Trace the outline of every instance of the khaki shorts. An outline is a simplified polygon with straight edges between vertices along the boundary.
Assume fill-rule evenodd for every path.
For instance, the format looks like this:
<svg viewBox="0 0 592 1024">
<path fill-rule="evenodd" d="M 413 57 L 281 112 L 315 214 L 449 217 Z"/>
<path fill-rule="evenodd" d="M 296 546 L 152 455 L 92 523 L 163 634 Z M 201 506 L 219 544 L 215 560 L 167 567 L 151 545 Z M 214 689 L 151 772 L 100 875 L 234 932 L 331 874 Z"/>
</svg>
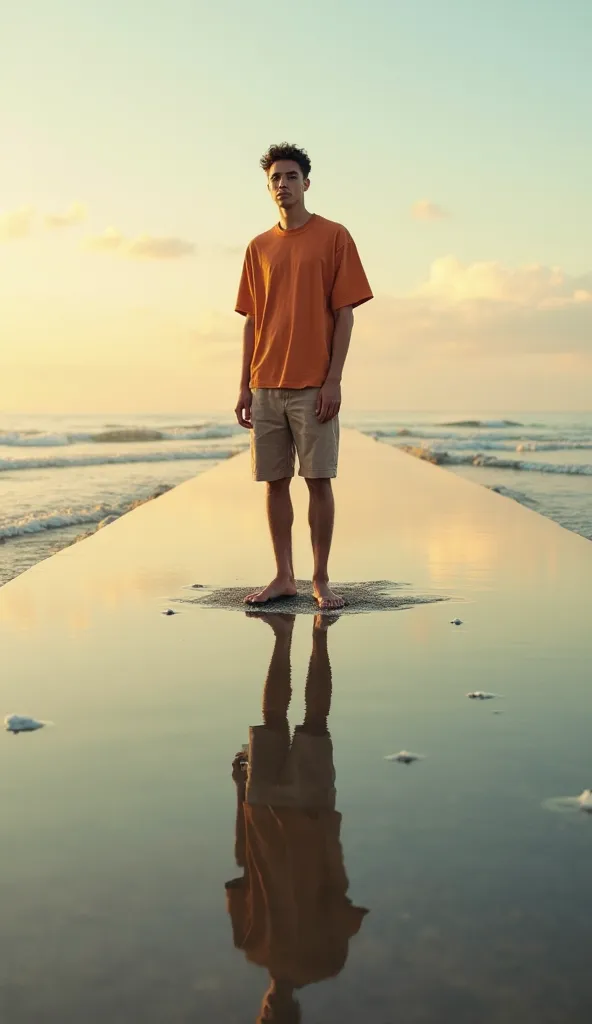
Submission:
<svg viewBox="0 0 592 1024">
<path fill-rule="evenodd" d="M 325 423 L 319 423 L 315 413 L 317 398 L 320 387 L 310 387 L 301 389 L 258 388 L 253 390 L 252 406 L 251 459 L 254 480 L 271 482 L 294 475 L 295 455 L 297 450 L 299 462 L 299 475 L 309 479 L 322 478 L 334 478 L 337 474 L 339 439 L 339 424 L 337 416 Z"/>
<path fill-rule="evenodd" d="M 329 734 L 316 736 L 297 729 L 291 740 L 289 729 L 277 730 L 261 725 L 249 729 L 249 758 L 245 800 L 248 804 L 280 807 L 321 808 L 334 809 L 336 797 L 332 739 Z"/>
</svg>

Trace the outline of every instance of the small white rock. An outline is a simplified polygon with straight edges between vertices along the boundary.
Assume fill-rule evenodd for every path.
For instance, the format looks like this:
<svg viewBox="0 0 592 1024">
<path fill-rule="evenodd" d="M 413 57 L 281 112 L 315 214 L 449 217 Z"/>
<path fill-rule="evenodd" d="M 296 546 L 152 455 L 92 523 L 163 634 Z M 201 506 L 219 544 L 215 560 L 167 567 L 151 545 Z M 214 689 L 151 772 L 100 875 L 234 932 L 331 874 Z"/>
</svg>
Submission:
<svg viewBox="0 0 592 1024">
<path fill-rule="evenodd" d="M 403 750 L 397 753 L 385 756 L 385 760 L 391 761 L 395 761 L 400 763 L 409 764 L 425 758 L 425 755 L 424 755 Z"/>
<path fill-rule="evenodd" d="M 6 730 L 15 734 L 22 732 L 31 732 L 43 728 L 47 723 L 30 717 L 13 714 L 4 718 Z"/>
<path fill-rule="evenodd" d="M 478 700 L 483 700 L 494 699 L 500 697 L 501 695 L 495 693 L 484 691 L 475 690 L 466 694 L 469 699 Z"/>
<path fill-rule="evenodd" d="M 588 813 L 592 813 L 592 789 L 585 789 L 580 795 L 577 799 L 581 810 L 582 810 Z"/>
</svg>

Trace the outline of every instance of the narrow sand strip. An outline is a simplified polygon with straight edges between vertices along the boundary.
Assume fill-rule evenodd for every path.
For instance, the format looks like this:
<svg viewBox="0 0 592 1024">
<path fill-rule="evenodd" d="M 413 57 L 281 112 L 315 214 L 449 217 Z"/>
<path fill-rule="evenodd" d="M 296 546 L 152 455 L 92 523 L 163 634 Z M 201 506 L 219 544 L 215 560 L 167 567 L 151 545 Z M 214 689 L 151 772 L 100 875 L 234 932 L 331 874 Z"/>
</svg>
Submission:
<svg viewBox="0 0 592 1024">
<path fill-rule="evenodd" d="M 263 604 L 245 605 L 245 597 L 264 585 L 262 581 L 251 586 L 215 588 L 202 584 L 192 585 L 196 592 L 196 597 L 181 599 L 181 603 L 203 607 L 245 612 L 249 614 L 280 612 L 291 614 L 318 614 L 319 608 L 311 593 L 311 582 L 306 580 L 296 580 L 299 595 L 267 602 Z M 410 594 L 405 589 L 405 585 L 385 580 L 378 581 L 332 583 L 335 592 L 344 598 L 346 603 L 344 608 L 322 613 L 329 615 L 393 610 L 445 600 L 443 596 L 426 596 Z"/>
</svg>

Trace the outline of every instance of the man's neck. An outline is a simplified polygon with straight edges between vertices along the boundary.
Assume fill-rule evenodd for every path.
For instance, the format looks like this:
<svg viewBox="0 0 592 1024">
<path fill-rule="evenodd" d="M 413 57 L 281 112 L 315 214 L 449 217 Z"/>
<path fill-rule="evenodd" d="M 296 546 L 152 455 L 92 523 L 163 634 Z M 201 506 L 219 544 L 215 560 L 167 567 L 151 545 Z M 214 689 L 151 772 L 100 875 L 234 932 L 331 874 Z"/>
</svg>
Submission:
<svg viewBox="0 0 592 1024">
<path fill-rule="evenodd" d="M 288 209 L 279 207 L 280 221 L 280 225 L 283 230 L 291 230 L 302 227 L 310 220 L 311 215 L 306 209 L 303 203 Z"/>
</svg>

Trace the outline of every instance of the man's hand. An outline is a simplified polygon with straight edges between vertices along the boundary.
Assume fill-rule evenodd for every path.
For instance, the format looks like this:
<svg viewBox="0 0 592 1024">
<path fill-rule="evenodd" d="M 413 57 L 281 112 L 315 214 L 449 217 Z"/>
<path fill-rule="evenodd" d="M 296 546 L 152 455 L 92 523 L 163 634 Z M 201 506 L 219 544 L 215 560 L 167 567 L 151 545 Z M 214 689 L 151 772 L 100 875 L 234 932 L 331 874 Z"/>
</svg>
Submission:
<svg viewBox="0 0 592 1024">
<path fill-rule="evenodd" d="M 327 380 L 320 389 L 317 400 L 316 413 L 319 422 L 324 423 L 329 421 L 335 417 L 339 411 L 341 403 L 341 386 L 339 382 L 335 381 Z"/>
<path fill-rule="evenodd" d="M 241 386 L 238 400 L 235 411 L 239 425 L 248 429 L 252 429 L 251 409 L 252 403 L 252 392 L 249 386 Z"/>
<path fill-rule="evenodd" d="M 238 784 L 246 782 L 246 774 L 248 762 L 248 758 L 244 751 L 238 751 L 232 762 L 232 779 Z"/>
</svg>

